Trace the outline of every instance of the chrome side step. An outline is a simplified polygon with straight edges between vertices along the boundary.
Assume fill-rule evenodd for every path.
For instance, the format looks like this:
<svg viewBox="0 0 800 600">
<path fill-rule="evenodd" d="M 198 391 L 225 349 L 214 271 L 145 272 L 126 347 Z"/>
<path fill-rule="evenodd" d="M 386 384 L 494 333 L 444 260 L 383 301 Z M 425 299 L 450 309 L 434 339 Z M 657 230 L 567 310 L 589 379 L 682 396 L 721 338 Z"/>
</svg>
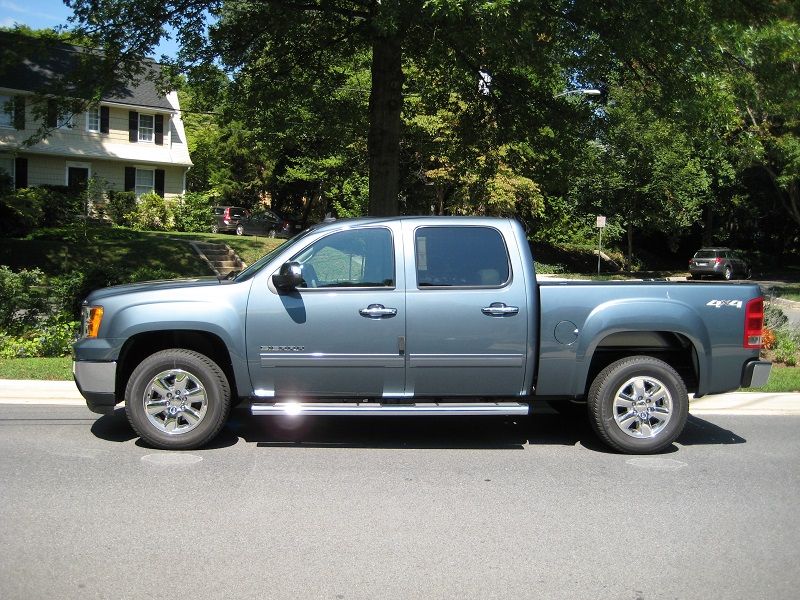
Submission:
<svg viewBox="0 0 800 600">
<path fill-rule="evenodd" d="M 309 403 L 291 402 L 279 402 L 275 403 L 253 403 L 250 411 L 254 415 L 300 415 L 333 416 L 341 415 L 354 416 L 454 416 L 506 415 L 526 415 L 530 412 L 528 404 L 512 402 L 434 403 L 388 404 L 373 402 L 343 403 L 313 402 Z"/>
</svg>

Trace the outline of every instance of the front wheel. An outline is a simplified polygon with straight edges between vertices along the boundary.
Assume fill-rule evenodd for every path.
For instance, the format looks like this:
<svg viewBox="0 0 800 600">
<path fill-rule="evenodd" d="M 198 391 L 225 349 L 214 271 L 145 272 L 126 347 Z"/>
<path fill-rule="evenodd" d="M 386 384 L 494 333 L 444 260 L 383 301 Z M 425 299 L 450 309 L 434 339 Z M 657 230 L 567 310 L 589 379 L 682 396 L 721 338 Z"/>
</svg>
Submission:
<svg viewBox="0 0 800 600">
<path fill-rule="evenodd" d="M 723 278 L 726 280 L 731 280 L 733 275 L 733 272 L 730 266 L 726 266 L 723 273 Z"/>
<path fill-rule="evenodd" d="M 201 447 L 213 439 L 220 431 L 227 419 L 231 401 L 230 385 L 225 375 L 217 364 L 203 354 L 183 349 L 170 349 L 155 353 L 144 360 L 135 368 L 127 384 L 125 394 L 126 412 L 129 422 L 138 435 L 152 446 L 164 449 L 186 450 Z"/>
<path fill-rule="evenodd" d="M 244 228 L 241 224 L 236 226 L 235 232 L 237 236 L 242 236 L 244 233 Z"/>
<path fill-rule="evenodd" d="M 633 356 L 614 362 L 599 373 L 592 384 L 588 396 L 589 415 L 594 430 L 607 445 L 621 452 L 635 454 L 648 454 L 660 452 L 672 444 L 682 431 L 688 417 L 688 394 L 684 383 L 676 371 L 666 363 L 650 356 Z"/>
</svg>

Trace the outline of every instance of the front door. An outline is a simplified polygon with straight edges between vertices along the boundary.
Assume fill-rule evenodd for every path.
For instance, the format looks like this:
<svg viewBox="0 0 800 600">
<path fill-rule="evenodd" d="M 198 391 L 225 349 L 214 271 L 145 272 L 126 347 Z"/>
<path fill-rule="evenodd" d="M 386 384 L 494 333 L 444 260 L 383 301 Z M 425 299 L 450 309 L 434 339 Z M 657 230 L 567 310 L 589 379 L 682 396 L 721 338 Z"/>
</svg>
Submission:
<svg viewBox="0 0 800 600">
<path fill-rule="evenodd" d="M 278 292 L 271 283 L 272 272 L 260 274 L 254 282 L 248 305 L 246 330 L 249 368 L 256 397 L 286 399 L 309 397 L 375 398 L 403 396 L 405 384 L 404 338 L 405 334 L 405 303 L 399 223 L 391 226 L 366 226 L 333 233 L 317 239 L 298 251 L 291 259 L 301 264 L 305 283 L 293 292 Z"/>
<path fill-rule="evenodd" d="M 407 394 L 417 396 L 518 396 L 522 393 L 526 364 L 528 332 L 526 288 L 517 250 L 509 256 L 502 233 L 493 226 L 416 226 L 410 221 L 404 234 L 406 246 L 414 249 L 414 264 L 407 265 L 407 349 L 408 355 Z"/>
<path fill-rule="evenodd" d="M 67 185 L 71 191 L 76 193 L 85 192 L 87 188 L 89 175 L 89 168 L 85 167 L 67 166 Z"/>
</svg>

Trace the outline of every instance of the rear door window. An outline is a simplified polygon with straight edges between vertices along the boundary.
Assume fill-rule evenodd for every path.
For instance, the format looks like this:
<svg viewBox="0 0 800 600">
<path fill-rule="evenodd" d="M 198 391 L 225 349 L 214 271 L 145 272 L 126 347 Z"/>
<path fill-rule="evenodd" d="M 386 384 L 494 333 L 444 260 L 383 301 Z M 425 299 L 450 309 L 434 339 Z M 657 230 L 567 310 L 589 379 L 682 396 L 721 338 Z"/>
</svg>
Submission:
<svg viewBox="0 0 800 600">
<path fill-rule="evenodd" d="M 507 250 L 502 236 L 498 230 L 488 227 L 451 226 L 453 227 L 421 227 L 415 231 L 415 245 L 417 284 L 418 288 L 453 287 L 501 287 L 509 281 L 511 275 Z"/>
</svg>

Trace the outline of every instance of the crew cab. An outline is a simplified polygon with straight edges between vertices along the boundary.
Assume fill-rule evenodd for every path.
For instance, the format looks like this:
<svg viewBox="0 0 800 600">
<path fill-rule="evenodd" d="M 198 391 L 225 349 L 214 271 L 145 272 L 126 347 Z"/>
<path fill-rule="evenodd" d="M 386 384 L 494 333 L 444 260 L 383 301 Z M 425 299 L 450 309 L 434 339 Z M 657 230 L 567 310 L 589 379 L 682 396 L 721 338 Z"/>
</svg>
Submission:
<svg viewBox="0 0 800 600">
<path fill-rule="evenodd" d="M 74 345 L 74 375 L 78 387 L 93 412 L 108 413 L 122 400 L 132 427 L 149 444 L 164 449 L 192 449 L 210 442 L 224 426 L 232 404 L 247 402 L 253 415 L 463 415 L 527 415 L 533 402 L 582 402 L 598 437 L 618 452 L 651 453 L 666 449 L 680 434 L 687 419 L 690 393 L 697 397 L 765 383 L 772 365 L 759 359 L 764 303 L 757 285 L 744 283 L 642 282 L 538 282 L 526 234 L 517 220 L 470 217 L 397 217 L 333 221 L 305 230 L 230 279 L 205 278 L 120 285 L 91 292 L 84 304 L 82 337 Z"/>
</svg>

